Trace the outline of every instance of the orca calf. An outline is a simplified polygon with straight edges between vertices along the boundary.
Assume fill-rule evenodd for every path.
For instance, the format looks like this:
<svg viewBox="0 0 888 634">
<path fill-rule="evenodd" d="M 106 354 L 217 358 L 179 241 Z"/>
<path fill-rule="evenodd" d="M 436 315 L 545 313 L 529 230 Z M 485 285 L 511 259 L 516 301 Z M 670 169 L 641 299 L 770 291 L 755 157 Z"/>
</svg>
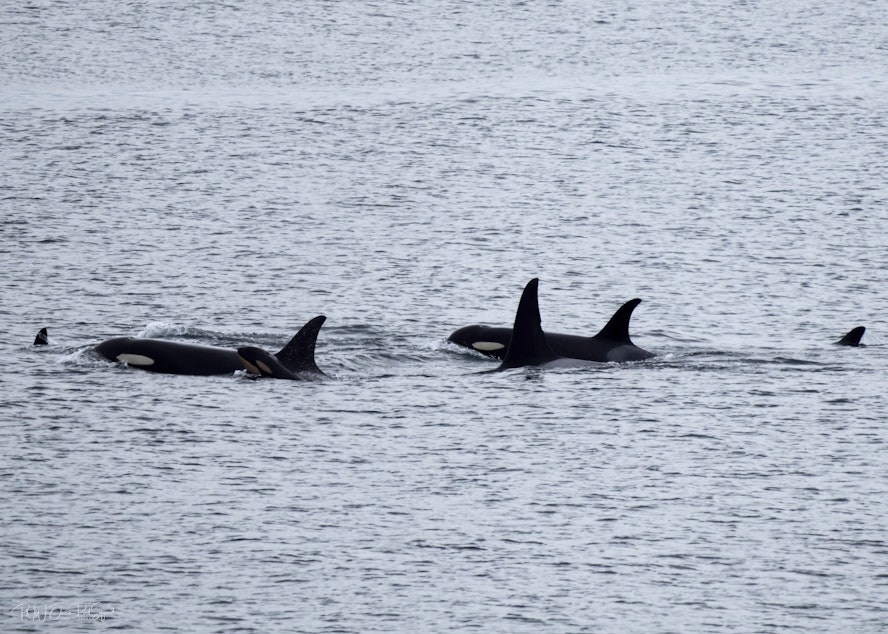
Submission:
<svg viewBox="0 0 888 634">
<path fill-rule="evenodd" d="M 95 346 L 94 351 L 106 359 L 148 371 L 160 373 L 203 376 L 229 374 L 243 370 L 255 375 L 292 379 L 311 378 L 307 375 L 324 375 L 315 363 L 314 355 L 317 337 L 326 316 L 317 316 L 305 324 L 283 349 L 274 355 L 257 348 L 241 348 L 237 351 L 218 347 L 155 339 L 125 337 L 109 339 Z M 35 345 L 46 345 L 46 328 L 38 334 Z M 242 356 L 241 351 L 261 351 L 265 356 L 249 354 Z"/>
<path fill-rule="evenodd" d="M 595 335 L 591 337 L 553 333 L 546 333 L 545 336 L 553 352 L 560 357 L 599 362 L 621 362 L 642 360 L 654 357 L 655 355 L 633 344 L 629 336 L 629 321 L 634 310 L 642 300 L 637 298 L 624 303 L 613 315 L 605 327 Z M 452 333 L 448 339 L 452 343 L 478 351 L 487 356 L 503 359 L 514 329 L 493 327 L 481 325 L 474 325 L 459 329 Z"/>
<path fill-rule="evenodd" d="M 318 333 L 326 317 L 320 316 L 308 322 L 283 350 L 274 355 L 261 348 L 251 346 L 238 348 L 237 354 L 241 362 L 248 372 L 265 377 L 296 380 L 301 380 L 325 376 L 315 363 L 315 349 Z"/>
<path fill-rule="evenodd" d="M 855 347 L 866 346 L 860 343 L 861 339 L 864 334 L 866 329 L 862 325 L 854 328 L 838 341 L 834 344 L 839 345 Z"/>
</svg>

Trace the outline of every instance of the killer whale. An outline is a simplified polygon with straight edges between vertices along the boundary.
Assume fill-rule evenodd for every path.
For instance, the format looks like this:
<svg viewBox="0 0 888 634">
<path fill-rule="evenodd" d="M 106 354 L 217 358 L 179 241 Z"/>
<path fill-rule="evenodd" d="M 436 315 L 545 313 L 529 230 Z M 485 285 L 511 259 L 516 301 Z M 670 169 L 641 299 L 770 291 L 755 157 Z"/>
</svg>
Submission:
<svg viewBox="0 0 888 634">
<path fill-rule="evenodd" d="M 851 330 L 838 341 L 834 342 L 837 345 L 856 347 L 866 346 L 861 343 L 861 339 L 865 332 L 866 328 L 862 326 L 858 326 Z"/>
<path fill-rule="evenodd" d="M 274 355 L 261 348 L 249 346 L 237 348 L 237 354 L 242 364 L 251 374 L 282 379 L 299 380 L 325 376 L 315 363 L 315 349 L 318 333 L 326 317 L 320 316 L 308 322 L 283 350 Z"/>
<path fill-rule="evenodd" d="M 655 354 L 636 346 L 631 340 L 629 334 L 629 323 L 634 309 L 641 303 L 641 299 L 635 298 L 624 303 L 613 315 L 605 326 L 595 335 L 590 337 L 555 333 L 545 333 L 546 339 L 552 351 L 560 357 L 599 362 L 617 362 L 636 361 L 652 358 Z M 452 343 L 481 352 L 481 354 L 503 360 L 514 329 L 481 325 L 473 325 L 461 328 L 453 332 L 448 339 Z"/>
<path fill-rule="evenodd" d="M 171 374 L 205 376 L 230 374 L 244 369 L 250 374 L 279 378 L 298 379 L 324 375 L 316 364 L 314 356 L 317 337 L 326 316 L 317 316 L 306 323 L 292 339 L 277 353 L 273 355 L 257 348 L 241 348 L 240 350 L 260 350 L 268 356 L 262 358 L 264 366 L 278 370 L 265 372 L 262 367 L 250 362 L 236 350 L 212 346 L 157 339 L 125 337 L 108 339 L 92 348 L 97 354 L 110 361 L 125 363 L 130 366 L 151 372 Z M 42 328 L 34 345 L 46 345 L 46 329 Z"/>
<path fill-rule="evenodd" d="M 494 371 L 498 371 L 527 366 L 543 366 L 551 364 L 561 358 L 551 348 L 545 334 L 542 329 L 538 303 L 538 278 L 533 278 L 524 288 L 516 313 L 511 336 L 500 366 Z"/>
</svg>

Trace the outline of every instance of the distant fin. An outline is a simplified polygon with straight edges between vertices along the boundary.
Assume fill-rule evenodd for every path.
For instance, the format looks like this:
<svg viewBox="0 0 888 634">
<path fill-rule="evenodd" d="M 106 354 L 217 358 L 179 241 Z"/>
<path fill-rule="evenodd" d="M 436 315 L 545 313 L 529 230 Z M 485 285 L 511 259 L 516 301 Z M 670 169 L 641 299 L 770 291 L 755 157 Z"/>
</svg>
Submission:
<svg viewBox="0 0 888 634">
<path fill-rule="evenodd" d="M 37 346 L 44 345 L 48 345 L 48 333 L 46 327 L 40 329 L 34 341 L 33 345 Z"/>
<path fill-rule="evenodd" d="M 318 334 L 327 317 L 322 315 L 314 318 L 305 324 L 283 349 L 274 355 L 284 367 L 296 374 L 305 373 L 324 374 L 315 363 L 315 348 Z"/>
<path fill-rule="evenodd" d="M 858 326 L 849 331 L 842 339 L 836 342 L 836 345 L 842 345 L 856 347 L 861 346 L 860 341 L 866 330 L 864 326 Z"/>
<path fill-rule="evenodd" d="M 616 311 L 606 325 L 594 338 L 605 339 L 630 344 L 632 344 L 629 334 L 629 323 L 634 309 L 641 303 L 642 299 L 636 298 L 626 302 Z"/>
<path fill-rule="evenodd" d="M 538 303 L 538 278 L 534 278 L 525 287 L 517 310 L 511 339 L 499 370 L 527 366 L 540 365 L 559 358 L 551 349 L 542 329 Z"/>
</svg>

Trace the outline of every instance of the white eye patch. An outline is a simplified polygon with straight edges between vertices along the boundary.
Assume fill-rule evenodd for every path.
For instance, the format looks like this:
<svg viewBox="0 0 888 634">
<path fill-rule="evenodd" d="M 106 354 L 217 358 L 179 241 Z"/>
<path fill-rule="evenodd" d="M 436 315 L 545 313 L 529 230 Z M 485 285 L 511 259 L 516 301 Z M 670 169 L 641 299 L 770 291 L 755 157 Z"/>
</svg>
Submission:
<svg viewBox="0 0 888 634">
<path fill-rule="evenodd" d="M 499 350 L 505 348 L 503 344 L 496 342 L 477 341 L 479 342 L 473 342 L 472 347 L 479 351 L 494 351 Z"/>
<path fill-rule="evenodd" d="M 154 364 L 154 359 L 143 355 L 133 354 L 123 354 L 117 355 L 117 360 L 132 366 L 150 366 Z"/>
</svg>

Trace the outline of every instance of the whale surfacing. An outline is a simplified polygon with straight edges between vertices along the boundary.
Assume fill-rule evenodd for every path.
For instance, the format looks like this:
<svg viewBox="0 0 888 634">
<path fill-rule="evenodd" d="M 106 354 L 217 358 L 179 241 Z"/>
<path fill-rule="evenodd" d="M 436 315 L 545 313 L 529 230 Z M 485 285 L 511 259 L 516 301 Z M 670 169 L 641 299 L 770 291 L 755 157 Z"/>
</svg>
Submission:
<svg viewBox="0 0 888 634">
<path fill-rule="evenodd" d="M 552 351 L 560 357 L 598 362 L 618 362 L 637 361 L 652 358 L 655 354 L 636 346 L 629 337 L 629 323 L 634 310 L 643 300 L 636 298 L 625 302 L 613 315 L 605 326 L 598 333 L 591 337 L 556 333 L 545 333 L 545 337 Z M 461 328 L 453 332 L 448 339 L 452 343 L 477 351 L 487 356 L 503 360 L 514 330 L 510 328 L 474 325 Z"/>
<path fill-rule="evenodd" d="M 561 358 L 551 348 L 541 326 L 541 320 L 538 303 L 538 278 L 534 278 L 526 286 L 522 294 L 516 314 L 511 337 L 501 364 L 498 370 L 528 366 L 541 366 Z"/>
<path fill-rule="evenodd" d="M 864 335 L 866 328 L 863 326 L 859 326 L 854 328 L 841 338 L 839 341 L 835 342 L 836 345 L 841 345 L 845 346 L 858 347 L 865 345 L 861 343 L 862 336 Z"/>
<path fill-rule="evenodd" d="M 158 339 L 124 337 L 108 339 L 95 346 L 93 350 L 105 359 L 150 372 L 199 376 L 222 375 L 244 370 L 253 375 L 292 379 L 325 376 L 315 362 L 315 348 L 318 335 L 326 316 L 317 316 L 305 324 L 293 338 L 275 355 L 258 348 L 243 348 L 239 350 L 257 350 L 255 357 L 241 355 L 238 351 L 219 347 Z M 47 345 L 47 328 L 42 328 L 33 345 Z M 261 359 L 261 365 L 250 361 L 254 359 Z"/>
</svg>

